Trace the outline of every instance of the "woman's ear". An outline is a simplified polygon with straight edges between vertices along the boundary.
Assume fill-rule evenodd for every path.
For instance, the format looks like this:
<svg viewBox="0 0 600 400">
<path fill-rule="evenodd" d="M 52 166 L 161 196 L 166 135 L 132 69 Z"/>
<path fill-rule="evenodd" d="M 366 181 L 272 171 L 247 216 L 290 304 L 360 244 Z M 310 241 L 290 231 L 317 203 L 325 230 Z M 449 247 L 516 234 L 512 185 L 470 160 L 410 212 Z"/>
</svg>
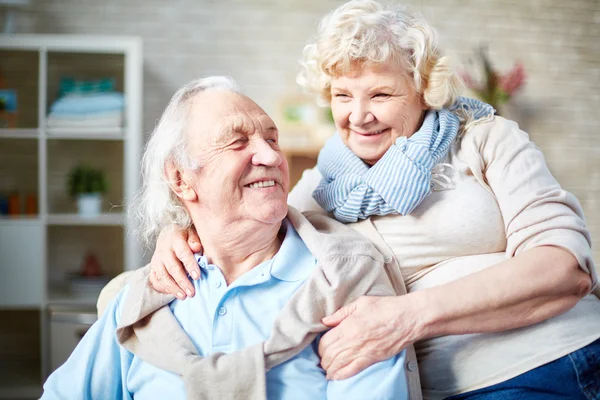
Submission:
<svg viewBox="0 0 600 400">
<path fill-rule="evenodd" d="M 176 166 L 174 163 L 170 162 L 166 167 L 166 173 L 171 190 L 181 199 L 187 201 L 196 201 L 198 197 L 193 187 L 192 182 L 193 174 L 189 171 L 184 170 Z"/>
</svg>

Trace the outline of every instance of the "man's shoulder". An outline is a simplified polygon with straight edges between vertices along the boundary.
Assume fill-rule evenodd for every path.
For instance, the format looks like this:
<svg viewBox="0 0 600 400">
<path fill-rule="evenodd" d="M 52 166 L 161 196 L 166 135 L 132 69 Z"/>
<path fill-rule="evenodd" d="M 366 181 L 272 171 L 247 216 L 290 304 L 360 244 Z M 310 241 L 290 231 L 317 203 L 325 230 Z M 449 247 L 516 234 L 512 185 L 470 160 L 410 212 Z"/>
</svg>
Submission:
<svg viewBox="0 0 600 400">
<path fill-rule="evenodd" d="M 311 211 L 302 213 L 290 206 L 288 214 L 288 218 L 311 253 L 319 260 L 325 258 L 363 256 L 371 257 L 375 259 L 382 259 L 381 255 L 370 241 L 350 227 L 341 223 L 322 212 Z"/>
</svg>

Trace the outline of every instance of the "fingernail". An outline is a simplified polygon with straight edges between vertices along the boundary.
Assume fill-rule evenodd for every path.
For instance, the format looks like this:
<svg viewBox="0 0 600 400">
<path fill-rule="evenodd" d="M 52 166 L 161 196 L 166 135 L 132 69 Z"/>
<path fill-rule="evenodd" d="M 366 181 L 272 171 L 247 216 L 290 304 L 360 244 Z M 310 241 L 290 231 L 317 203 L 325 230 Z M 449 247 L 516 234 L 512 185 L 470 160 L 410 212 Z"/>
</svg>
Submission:
<svg viewBox="0 0 600 400">
<path fill-rule="evenodd" d="M 199 275 L 197 271 L 195 270 L 194 269 L 191 273 L 192 278 L 195 280 L 199 279 Z"/>
<path fill-rule="evenodd" d="M 192 297 L 192 291 L 190 289 L 186 289 L 186 294 L 190 297 Z"/>
<path fill-rule="evenodd" d="M 185 297 L 184 293 L 180 291 L 178 292 L 177 292 L 176 296 L 181 300 L 183 300 Z"/>
</svg>

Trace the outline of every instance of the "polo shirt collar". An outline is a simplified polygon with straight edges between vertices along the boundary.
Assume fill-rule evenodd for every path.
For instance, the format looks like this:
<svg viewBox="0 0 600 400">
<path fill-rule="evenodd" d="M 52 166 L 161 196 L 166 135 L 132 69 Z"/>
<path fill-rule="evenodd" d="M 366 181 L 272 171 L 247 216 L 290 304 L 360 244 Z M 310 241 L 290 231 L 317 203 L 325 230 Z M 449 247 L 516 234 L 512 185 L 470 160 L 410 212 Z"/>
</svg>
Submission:
<svg viewBox="0 0 600 400">
<path fill-rule="evenodd" d="M 316 263 L 314 256 L 310 252 L 298 234 L 290 221 L 286 217 L 282 224 L 282 229 L 285 229 L 286 234 L 279 251 L 274 257 L 270 272 L 272 276 L 280 280 L 294 282 L 292 281 L 306 280 L 312 272 Z"/>
<path fill-rule="evenodd" d="M 316 260 L 304 243 L 289 220 L 285 218 L 282 223 L 282 230 L 285 231 L 285 236 L 280 248 L 275 257 L 260 264 L 269 263 L 271 264 L 269 271 L 270 275 L 277 279 L 290 282 L 308 279 L 314 268 Z M 207 271 L 215 267 L 207 262 L 207 257 L 200 253 L 195 253 L 195 257 L 201 269 Z"/>
</svg>

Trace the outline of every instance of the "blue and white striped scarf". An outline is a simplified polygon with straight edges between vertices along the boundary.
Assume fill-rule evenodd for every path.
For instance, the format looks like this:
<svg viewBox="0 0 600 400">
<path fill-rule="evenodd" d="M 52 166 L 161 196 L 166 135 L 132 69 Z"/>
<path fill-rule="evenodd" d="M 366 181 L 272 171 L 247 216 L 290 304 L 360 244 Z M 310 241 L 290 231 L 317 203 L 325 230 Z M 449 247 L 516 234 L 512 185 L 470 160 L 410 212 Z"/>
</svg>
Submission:
<svg viewBox="0 0 600 400">
<path fill-rule="evenodd" d="M 384 215 L 393 214 L 409 215 L 431 192 L 432 168 L 445 157 L 451 144 L 456 137 L 459 127 L 459 118 L 452 112 L 447 109 L 430 110 L 426 113 L 422 127 L 409 138 L 399 137 L 378 162 L 371 167 L 366 164 L 345 145 L 338 134 L 328 140 L 319 154 L 317 165 L 323 179 L 312 195 L 318 204 L 328 212 L 333 212 L 336 219 L 342 222 L 355 222 L 359 219 L 365 219 L 373 215 Z"/>
</svg>

